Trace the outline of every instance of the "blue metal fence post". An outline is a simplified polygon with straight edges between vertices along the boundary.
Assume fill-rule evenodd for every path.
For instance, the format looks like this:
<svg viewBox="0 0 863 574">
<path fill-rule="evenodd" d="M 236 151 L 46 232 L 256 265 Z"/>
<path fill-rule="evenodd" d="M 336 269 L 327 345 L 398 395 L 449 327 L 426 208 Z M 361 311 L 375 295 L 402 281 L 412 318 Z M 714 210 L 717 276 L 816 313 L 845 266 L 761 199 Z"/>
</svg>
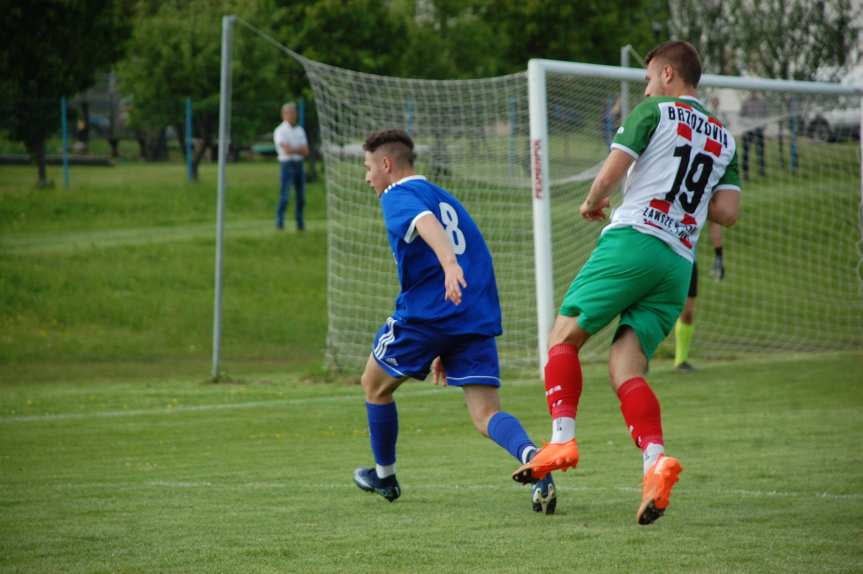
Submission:
<svg viewBox="0 0 863 574">
<path fill-rule="evenodd" d="M 509 131 L 508 162 L 508 175 L 512 176 L 515 168 L 516 158 L 516 145 L 518 125 L 517 108 L 516 100 L 514 96 L 510 96 L 508 110 L 510 128 Z"/>
<path fill-rule="evenodd" d="M 189 181 L 194 181 L 193 145 L 192 140 L 193 133 L 192 114 L 192 102 L 191 98 L 186 98 L 186 117 L 185 128 L 186 136 L 185 140 L 187 171 L 187 177 Z"/>
<path fill-rule="evenodd" d="M 798 102 L 796 97 L 792 95 L 790 105 L 790 129 L 791 133 L 790 154 L 790 168 L 792 173 L 796 172 L 799 166 L 798 145 L 798 129 L 799 129 L 797 113 L 798 113 L 797 107 Z"/>
<path fill-rule="evenodd" d="M 62 156 L 63 168 L 64 188 L 69 189 L 69 166 L 68 143 L 68 134 L 67 111 L 66 98 L 63 96 L 60 103 L 61 107 L 61 119 L 62 141 Z"/>
<path fill-rule="evenodd" d="M 413 138 L 414 126 L 415 104 L 413 99 L 407 99 L 405 103 L 406 121 L 406 132 Z"/>
<path fill-rule="evenodd" d="M 298 122 L 301 127 L 305 128 L 305 104 L 304 100 L 301 96 L 298 101 Z"/>
</svg>

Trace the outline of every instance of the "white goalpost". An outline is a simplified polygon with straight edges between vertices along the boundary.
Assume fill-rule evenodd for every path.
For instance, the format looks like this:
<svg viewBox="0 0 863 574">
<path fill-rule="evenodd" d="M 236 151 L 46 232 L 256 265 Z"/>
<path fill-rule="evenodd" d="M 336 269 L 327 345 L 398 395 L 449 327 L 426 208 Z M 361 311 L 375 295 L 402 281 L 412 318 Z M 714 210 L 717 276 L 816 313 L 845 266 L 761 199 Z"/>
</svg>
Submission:
<svg viewBox="0 0 863 574">
<path fill-rule="evenodd" d="M 548 333 L 564 292 L 593 247 L 602 226 L 580 220 L 577 208 L 608 152 L 608 146 L 625 110 L 634 108 L 642 97 L 644 73 L 639 69 L 531 59 L 526 72 L 492 78 L 441 81 L 386 77 L 347 70 L 303 58 L 247 23 L 240 22 L 304 66 L 314 92 L 319 121 L 327 191 L 327 364 L 335 369 L 359 372 L 369 354 L 372 335 L 392 310 L 399 286 L 376 198 L 365 184 L 361 144 L 372 130 L 402 128 L 412 135 L 418 150 L 418 170 L 460 198 L 478 222 L 493 254 L 503 312 L 504 334 L 497 340 L 503 368 L 542 372 Z M 749 180 L 743 182 L 743 216 L 724 238 L 728 274 L 721 283 L 708 277 L 712 254 L 705 229 L 698 251 L 702 269 L 693 356 L 726 357 L 755 352 L 863 349 L 863 291 L 861 285 L 861 158 L 859 139 L 820 142 L 812 130 L 818 119 L 833 118 L 838 110 L 855 109 L 858 135 L 863 107 L 860 88 L 830 84 L 704 75 L 699 96 L 723 120 L 738 141 L 739 164 L 746 141 Z M 585 360 L 605 359 L 611 327 L 591 339 L 581 353 Z M 214 324 L 214 376 L 218 375 L 218 298 Z M 220 257 L 217 253 L 217 295 L 221 294 Z M 225 156 L 220 149 L 220 197 Z M 751 112 L 753 100 L 763 102 L 757 114 Z M 658 352 L 668 354 L 669 342 Z"/>
</svg>

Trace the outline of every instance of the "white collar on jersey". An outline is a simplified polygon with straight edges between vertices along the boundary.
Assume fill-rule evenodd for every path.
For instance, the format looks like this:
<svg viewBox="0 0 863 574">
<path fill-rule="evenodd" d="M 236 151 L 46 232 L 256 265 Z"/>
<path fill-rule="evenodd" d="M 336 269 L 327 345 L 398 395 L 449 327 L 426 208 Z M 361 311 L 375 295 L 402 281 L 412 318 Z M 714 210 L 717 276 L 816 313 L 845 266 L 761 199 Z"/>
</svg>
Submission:
<svg viewBox="0 0 863 574">
<path fill-rule="evenodd" d="M 702 104 L 701 100 L 694 96 L 688 95 L 683 95 L 679 96 L 679 99 L 686 99 L 691 100 L 697 103 L 703 107 L 703 102 Z"/>
<path fill-rule="evenodd" d="M 418 180 L 426 180 L 426 177 L 422 175 L 413 175 L 405 177 L 398 181 L 391 184 L 383 191 L 382 195 L 387 193 L 391 189 L 396 186 L 409 181 Z"/>
</svg>

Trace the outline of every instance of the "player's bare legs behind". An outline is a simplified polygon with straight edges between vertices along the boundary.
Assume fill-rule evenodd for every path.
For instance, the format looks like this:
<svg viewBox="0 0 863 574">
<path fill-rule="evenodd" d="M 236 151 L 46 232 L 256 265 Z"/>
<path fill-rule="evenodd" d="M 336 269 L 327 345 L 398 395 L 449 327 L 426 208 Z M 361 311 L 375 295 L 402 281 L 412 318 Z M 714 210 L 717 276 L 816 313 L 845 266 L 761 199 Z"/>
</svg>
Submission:
<svg viewBox="0 0 863 574">
<path fill-rule="evenodd" d="M 364 371 L 361 377 L 361 385 L 363 389 L 366 402 L 373 404 L 382 405 L 388 404 L 394 401 L 393 395 L 396 390 L 406 378 L 395 378 L 381 368 L 372 355 L 370 355 L 365 366 Z"/>
<path fill-rule="evenodd" d="M 370 355 L 361 378 L 361 383 L 365 397 L 371 445 L 376 465 L 372 468 L 357 468 L 354 472 L 353 479 L 356 485 L 364 491 L 377 493 L 392 503 L 402 494 L 395 474 L 395 452 L 398 433 L 398 418 L 393 393 L 404 380 L 393 377 L 379 366 L 373 355 Z"/>
<path fill-rule="evenodd" d="M 558 315 L 553 326 L 549 339 L 549 348 L 564 343 L 572 345 L 579 349 L 581 348 L 591 335 L 578 325 L 578 317 L 571 317 L 563 315 Z"/>
<path fill-rule="evenodd" d="M 610 351 L 608 364 L 609 372 L 609 380 L 612 389 L 616 394 L 622 385 L 633 378 L 646 376 L 648 363 L 635 332 L 631 327 L 624 325 L 618 329 Z"/>
<path fill-rule="evenodd" d="M 465 402 L 468 412 L 476 430 L 485 437 L 489 438 L 488 426 L 494 415 L 501 411 L 501 404 L 498 389 L 494 387 L 479 385 L 465 385 L 463 388 Z"/>
</svg>

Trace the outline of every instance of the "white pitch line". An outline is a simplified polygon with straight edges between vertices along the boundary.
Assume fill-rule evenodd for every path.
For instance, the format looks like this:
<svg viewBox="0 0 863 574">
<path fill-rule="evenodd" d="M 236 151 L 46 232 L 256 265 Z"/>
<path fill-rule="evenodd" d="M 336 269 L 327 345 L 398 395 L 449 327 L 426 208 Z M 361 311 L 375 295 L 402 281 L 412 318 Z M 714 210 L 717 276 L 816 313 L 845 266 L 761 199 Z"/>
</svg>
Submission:
<svg viewBox="0 0 863 574">
<path fill-rule="evenodd" d="M 143 416 L 157 416 L 196 412 L 203 412 L 298 405 L 332 401 L 363 401 L 362 394 L 359 390 L 355 394 L 291 399 L 282 399 L 246 402 L 240 403 L 229 403 L 202 405 L 170 406 L 147 409 L 134 409 L 115 411 L 100 411 L 84 413 L 59 413 L 35 415 L 10 415 L 0 417 L 0 423 L 41 422 Z M 430 395 L 443 392 L 439 389 L 421 389 L 399 393 L 399 398 L 406 398 L 414 396 Z"/>
<path fill-rule="evenodd" d="M 836 500 L 856 500 L 863 499 L 863 493 L 798 492 L 784 491 L 767 491 L 736 489 L 710 489 L 688 488 L 686 492 L 703 494 L 708 493 L 729 496 L 745 496 L 755 498 L 790 497 L 813 498 Z M 478 491 L 501 488 L 502 484 L 498 482 L 491 483 L 451 484 L 444 485 L 436 483 L 412 483 L 411 489 L 418 492 L 425 490 L 444 490 L 448 491 L 459 490 Z M 172 488 L 205 488 L 209 489 L 222 487 L 238 488 L 234 485 L 213 483 L 209 481 L 168 481 L 160 480 L 145 483 L 146 486 Z M 615 491 L 621 493 L 641 493 L 641 488 L 632 486 L 599 486 L 571 485 L 567 484 L 563 487 L 568 493 L 589 492 L 604 492 Z M 260 489 L 297 489 L 296 483 L 280 482 L 249 482 L 239 485 L 239 488 Z M 313 490 L 355 490 L 355 486 L 347 481 L 336 483 L 318 483 L 308 487 Z M 522 489 L 522 485 L 506 483 L 507 488 Z"/>
<path fill-rule="evenodd" d="M 343 481 L 299 485 L 295 482 L 281 481 L 253 481 L 237 484 L 222 482 L 187 480 L 153 480 L 138 484 L 109 482 L 103 483 L 67 483 L 57 486 L 64 489 L 101 488 L 118 489 L 147 487 L 173 489 L 226 489 L 230 490 L 253 489 L 295 490 L 299 489 L 336 491 L 340 490 L 353 491 L 357 487 L 347 479 Z M 863 493 L 797 492 L 790 491 L 731 489 L 716 489 L 692 487 L 684 487 L 681 492 L 695 494 L 714 494 L 724 496 L 744 496 L 754 498 L 767 498 L 780 497 L 837 500 L 863 500 Z M 433 491 L 484 491 L 504 488 L 512 490 L 520 490 L 526 487 L 506 480 L 490 482 L 457 484 L 441 484 L 437 482 L 411 482 L 409 486 L 412 492 Z M 628 497 L 641 492 L 640 487 L 618 485 L 594 486 L 575 483 L 568 481 L 562 485 L 565 493 L 615 493 Z"/>
<path fill-rule="evenodd" d="M 132 228 L 128 229 L 83 231 L 78 232 L 7 235 L 0 237 L 0 251 L 5 255 L 47 254 L 61 254 L 96 248 L 107 248 L 143 245 L 151 245 L 213 238 L 212 224 L 204 223 L 170 227 Z M 277 235 L 272 220 L 242 220 L 226 223 L 227 238 L 234 238 L 265 235 Z M 326 222 L 322 220 L 308 220 L 306 228 L 311 231 L 326 229 Z M 294 234 L 290 228 L 281 233 Z"/>
<path fill-rule="evenodd" d="M 348 395 L 338 395 L 319 397 L 311 397 L 292 399 L 281 399 L 235 403 L 212 404 L 206 405 L 192 405 L 143 409 L 133 409 L 117 411 L 100 411 L 85 413 L 53 413 L 37 415 L 12 415 L 0 416 L 0 423 L 35 422 L 41 422 L 141 416 L 154 416 L 193 412 L 203 412 L 225 410 L 283 406 L 331 401 L 355 400 L 362 401 L 362 394 L 358 388 L 358 392 Z M 445 387 L 434 387 L 422 389 L 417 388 L 411 389 L 409 387 L 399 390 L 397 397 L 401 399 L 413 396 L 424 396 L 447 392 Z M 504 386 L 519 386 L 527 384 L 541 386 L 540 382 L 533 380 L 514 380 L 504 383 Z M 411 383 L 417 385 L 423 383 Z"/>
</svg>

